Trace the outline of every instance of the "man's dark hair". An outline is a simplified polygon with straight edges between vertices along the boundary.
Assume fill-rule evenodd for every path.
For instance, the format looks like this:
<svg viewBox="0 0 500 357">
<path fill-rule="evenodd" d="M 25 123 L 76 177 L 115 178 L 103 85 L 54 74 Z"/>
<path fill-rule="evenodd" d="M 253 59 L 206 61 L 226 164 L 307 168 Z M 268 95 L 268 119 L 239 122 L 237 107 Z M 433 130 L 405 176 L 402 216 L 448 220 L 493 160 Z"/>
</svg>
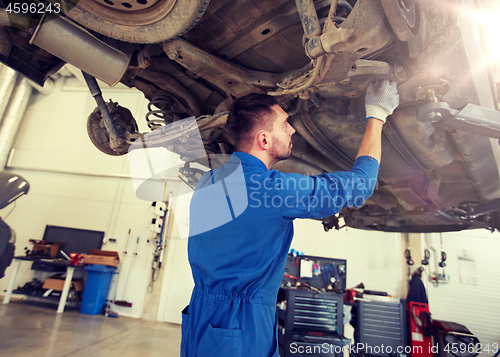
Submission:
<svg viewBox="0 0 500 357">
<path fill-rule="evenodd" d="M 261 128 L 265 130 L 271 131 L 274 120 L 270 120 L 270 116 L 275 112 L 270 108 L 274 105 L 278 104 L 276 98 L 265 94 L 252 93 L 236 99 L 232 104 L 229 115 L 228 114 L 227 126 L 234 138 L 236 147 L 237 149 L 245 144 L 246 140 L 250 139 L 250 136 L 256 128 Z"/>
</svg>

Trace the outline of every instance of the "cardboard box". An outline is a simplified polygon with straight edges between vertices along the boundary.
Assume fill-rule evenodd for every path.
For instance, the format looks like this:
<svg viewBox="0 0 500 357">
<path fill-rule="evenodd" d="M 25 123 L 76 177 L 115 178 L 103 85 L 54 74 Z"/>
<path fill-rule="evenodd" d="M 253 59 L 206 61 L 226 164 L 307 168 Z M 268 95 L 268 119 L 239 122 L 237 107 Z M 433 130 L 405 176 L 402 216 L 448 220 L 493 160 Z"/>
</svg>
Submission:
<svg viewBox="0 0 500 357">
<path fill-rule="evenodd" d="M 58 291 L 62 291 L 64 287 L 65 279 L 61 274 L 57 274 L 50 277 L 45 280 L 43 287 L 43 289 L 52 289 Z M 72 286 L 74 287 L 76 291 L 82 291 L 84 288 L 84 284 L 82 280 L 80 279 L 74 279 L 76 280 L 72 280 L 70 288 Z"/>
<path fill-rule="evenodd" d="M 64 245 L 64 243 L 60 242 L 56 242 L 54 243 L 48 244 L 44 244 L 34 243 L 33 246 L 32 252 L 39 252 L 51 258 L 56 258 L 57 255 L 59 251 L 60 247 Z"/>
<path fill-rule="evenodd" d="M 118 253 L 114 251 L 96 250 L 92 249 L 91 251 L 92 255 L 82 254 L 83 258 L 83 264 L 93 264 L 110 266 L 117 267 L 120 261 Z"/>
</svg>

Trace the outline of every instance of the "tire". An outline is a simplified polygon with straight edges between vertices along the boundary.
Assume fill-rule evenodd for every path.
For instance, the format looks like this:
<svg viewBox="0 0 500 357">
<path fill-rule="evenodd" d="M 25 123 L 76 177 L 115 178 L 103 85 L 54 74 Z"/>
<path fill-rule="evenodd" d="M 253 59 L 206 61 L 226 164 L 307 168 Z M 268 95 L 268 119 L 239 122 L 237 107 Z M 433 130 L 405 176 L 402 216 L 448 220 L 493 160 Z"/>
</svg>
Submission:
<svg viewBox="0 0 500 357">
<path fill-rule="evenodd" d="M 149 5 L 147 0 L 73 0 L 76 4 L 66 15 L 71 19 L 89 29 L 111 38 L 127 42 L 145 44 L 166 41 L 182 35 L 194 26 L 201 18 L 211 0 L 149 0 L 153 5 Z M 128 11 L 121 11 L 120 5 L 129 7 Z"/>
<path fill-rule="evenodd" d="M 420 15 L 420 8 L 417 0 L 381 0 L 381 3 L 388 20 L 395 34 L 400 41 L 408 41 L 418 36 L 420 31 L 421 22 Z"/>
</svg>

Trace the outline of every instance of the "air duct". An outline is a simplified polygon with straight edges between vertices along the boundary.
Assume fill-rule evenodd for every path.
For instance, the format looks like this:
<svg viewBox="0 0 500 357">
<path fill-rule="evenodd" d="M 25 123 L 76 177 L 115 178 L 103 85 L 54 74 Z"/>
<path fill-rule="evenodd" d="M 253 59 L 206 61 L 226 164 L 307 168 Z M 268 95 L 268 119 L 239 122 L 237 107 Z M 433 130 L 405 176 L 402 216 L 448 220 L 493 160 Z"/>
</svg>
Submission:
<svg viewBox="0 0 500 357">
<path fill-rule="evenodd" d="M 31 92 L 32 88 L 28 83 L 26 78 L 22 77 L 17 83 L 10 99 L 10 101 L 4 117 L 0 125 L 0 169 L 4 171 L 10 152 L 11 148 L 21 122 L 24 116 Z"/>
<path fill-rule="evenodd" d="M 8 104 L 15 86 L 17 74 L 14 70 L 0 63 L 0 119 L 2 118 L 6 108 Z"/>
</svg>

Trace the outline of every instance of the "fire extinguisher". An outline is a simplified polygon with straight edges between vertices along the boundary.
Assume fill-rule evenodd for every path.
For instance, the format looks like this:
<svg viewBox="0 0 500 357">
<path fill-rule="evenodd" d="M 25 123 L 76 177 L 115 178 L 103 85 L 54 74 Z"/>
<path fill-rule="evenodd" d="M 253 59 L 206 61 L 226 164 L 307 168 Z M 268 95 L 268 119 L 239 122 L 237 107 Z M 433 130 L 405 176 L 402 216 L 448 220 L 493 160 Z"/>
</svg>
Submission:
<svg viewBox="0 0 500 357">
<path fill-rule="evenodd" d="M 413 301 L 408 303 L 408 309 L 410 320 L 410 338 L 412 349 L 412 357 L 433 357 L 432 348 L 433 341 L 432 338 L 432 318 L 429 309 L 428 304 L 424 303 L 414 302 Z"/>
</svg>

